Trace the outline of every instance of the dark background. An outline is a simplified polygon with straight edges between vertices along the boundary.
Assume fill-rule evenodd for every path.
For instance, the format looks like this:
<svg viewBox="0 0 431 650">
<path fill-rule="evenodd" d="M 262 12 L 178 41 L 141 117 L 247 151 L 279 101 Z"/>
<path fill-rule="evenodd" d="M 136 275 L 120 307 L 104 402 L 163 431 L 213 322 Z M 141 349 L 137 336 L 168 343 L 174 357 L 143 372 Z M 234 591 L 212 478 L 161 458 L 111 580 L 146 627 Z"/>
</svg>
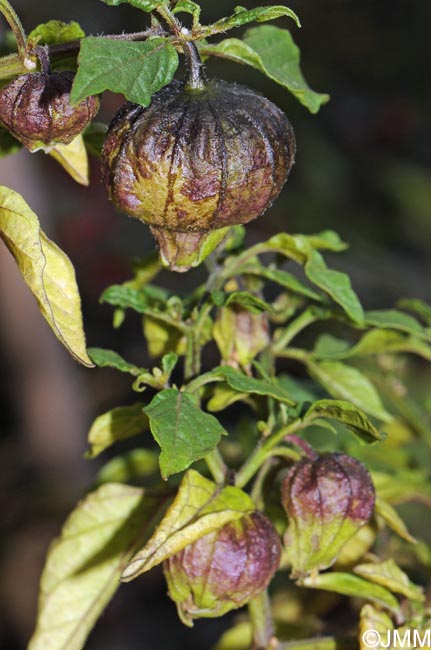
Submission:
<svg viewBox="0 0 431 650">
<path fill-rule="evenodd" d="M 311 0 L 289 4 L 299 14 L 303 26 L 300 31 L 286 17 L 275 24 L 289 28 L 301 48 L 303 73 L 314 90 L 331 93 L 331 100 L 316 117 L 309 114 L 292 96 L 253 70 L 233 64 L 208 61 L 207 74 L 238 80 L 259 90 L 285 110 L 294 127 L 298 146 L 297 163 L 281 196 L 267 215 L 247 227 L 249 243 L 281 231 L 310 233 L 332 228 L 352 245 L 344 255 L 331 258 L 332 265 L 351 274 L 354 287 L 367 308 L 389 308 L 402 296 L 429 298 L 431 271 L 431 84 L 429 80 L 429 26 L 431 22 L 431 3 L 421 0 Z M 88 427 L 97 414 L 130 400 L 129 382 L 112 371 L 81 369 L 69 358 L 43 322 L 6 249 L 0 245 L 0 498 L 3 532 L 0 548 L 0 648 L 23 649 L 34 625 L 38 579 L 47 547 L 76 499 L 91 485 L 97 466 L 82 459 Z M 136 363 L 148 364 L 137 318 L 117 332 L 112 331 L 110 307 L 98 305 L 98 296 L 105 286 L 128 278 L 128 257 L 150 252 L 154 245 L 146 227 L 114 212 L 100 182 L 97 160 L 92 162 L 92 185 L 88 189 L 75 185 L 48 155 L 22 152 L 0 162 L 0 183 L 20 191 L 39 216 L 46 231 L 69 254 L 75 265 L 82 296 L 89 345 L 115 348 Z M 165 585 L 157 571 L 121 589 L 88 642 L 88 650 L 209 649 L 229 622 L 201 622 L 190 632 L 177 621 L 174 606 L 164 598 Z M 87 33 L 98 34 L 140 30 L 146 23 L 146 16 L 128 6 L 110 8 L 95 0 L 60 2 L 17 0 L 14 5 L 27 31 L 47 19 L 78 20 Z M 235 2 L 203 2 L 203 19 L 208 22 L 232 11 Z M 166 282 L 182 291 L 195 284 L 201 272 L 195 270 L 185 276 L 163 275 Z M 105 94 L 101 116 L 107 122 L 122 98 Z M 259 3 L 243 2 L 249 9 Z"/>
</svg>

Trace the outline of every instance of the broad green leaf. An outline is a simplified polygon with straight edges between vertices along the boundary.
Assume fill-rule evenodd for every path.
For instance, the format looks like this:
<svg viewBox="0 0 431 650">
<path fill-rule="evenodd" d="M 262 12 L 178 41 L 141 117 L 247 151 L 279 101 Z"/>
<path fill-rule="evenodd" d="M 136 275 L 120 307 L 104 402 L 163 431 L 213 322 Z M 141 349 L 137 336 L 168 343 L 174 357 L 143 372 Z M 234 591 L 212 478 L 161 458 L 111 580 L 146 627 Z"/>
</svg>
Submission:
<svg viewBox="0 0 431 650">
<path fill-rule="evenodd" d="M 85 33 L 81 27 L 77 22 L 73 21 L 66 23 L 59 20 L 51 20 L 47 22 L 39 25 L 31 31 L 27 38 L 29 44 L 31 48 L 35 47 L 37 45 L 52 45 L 81 39 L 85 37 Z"/>
<path fill-rule="evenodd" d="M 280 385 L 282 386 L 295 402 L 300 403 L 309 402 L 311 403 L 317 400 L 319 395 L 316 390 L 316 385 L 310 380 L 302 380 L 294 379 L 288 375 L 281 374 L 277 378 Z"/>
<path fill-rule="evenodd" d="M 321 335 L 317 341 L 312 353 L 314 358 L 323 359 L 345 359 L 357 356 L 361 356 L 376 355 L 386 353 L 412 353 L 431 361 L 431 347 L 421 339 L 406 334 L 398 331 L 382 329 L 372 329 L 364 334 L 360 340 L 355 345 L 351 346 L 347 341 L 335 338 L 331 335 L 325 334 Z"/>
<path fill-rule="evenodd" d="M 276 19 L 280 17 L 287 16 L 293 19 L 298 27 L 301 26 L 298 16 L 292 10 L 285 6 L 271 6 L 269 7 L 259 7 L 249 10 L 242 7 L 237 7 L 234 14 L 230 16 L 221 19 L 204 29 L 204 35 L 205 37 L 232 29 L 253 22 L 264 22 Z"/>
<path fill-rule="evenodd" d="M 368 443 L 383 439 L 381 435 L 364 413 L 350 402 L 339 400 L 318 400 L 309 408 L 304 417 L 305 420 L 316 417 L 332 419 L 343 423 L 357 435 L 359 439 Z"/>
<path fill-rule="evenodd" d="M 394 612 L 399 612 L 399 604 L 396 598 L 385 588 L 354 575 L 348 573 L 334 572 L 330 572 L 307 577 L 301 580 L 301 585 L 312 588 L 324 590 L 333 592 L 348 596 L 362 598 L 368 601 L 375 602 L 384 607 Z"/>
<path fill-rule="evenodd" d="M 22 144 L 12 136 L 10 132 L 0 124 L 0 159 L 7 156 L 18 152 L 22 148 Z"/>
<path fill-rule="evenodd" d="M 349 355 L 349 353 L 351 346 L 349 342 L 345 340 L 337 338 L 330 334 L 325 333 L 319 336 L 312 351 L 313 357 L 317 359 L 327 359 L 340 358 L 342 359 Z"/>
<path fill-rule="evenodd" d="M 82 500 L 66 521 L 60 536 L 51 546 L 41 580 L 41 589 L 36 630 L 30 642 L 29 650 L 81 650 L 89 633 L 105 607 L 119 586 L 119 579 L 123 569 L 133 554 L 151 533 L 154 519 L 161 505 L 161 499 L 148 496 L 140 489 L 118 484 L 105 484 Z"/>
<path fill-rule="evenodd" d="M 394 309 L 384 310 L 366 311 L 364 315 L 366 325 L 370 325 L 382 328 L 399 330 L 428 340 L 431 340 L 429 335 L 414 317 Z"/>
<path fill-rule="evenodd" d="M 295 403 L 287 392 L 277 380 L 259 379 L 249 376 L 240 371 L 228 366 L 219 366 L 204 375 L 205 383 L 210 383 L 213 381 L 225 380 L 229 386 L 240 393 L 255 394 L 263 396 L 271 397 L 292 407 Z"/>
<path fill-rule="evenodd" d="M 312 113 L 317 113 L 321 106 L 329 100 L 329 95 L 314 92 L 308 85 L 303 76 L 300 67 L 300 52 L 289 31 L 272 26 L 267 25 L 250 29 L 245 34 L 242 40 L 234 38 L 226 39 L 215 45 L 205 45 L 202 49 L 202 54 L 218 56 L 240 63 L 249 65 L 258 70 L 288 90 Z"/>
<path fill-rule="evenodd" d="M 258 244 L 255 248 L 258 253 L 263 252 L 276 252 L 292 259 L 302 265 L 306 263 L 310 256 L 313 250 L 329 250 L 335 252 L 340 252 L 346 249 L 346 244 L 342 242 L 337 233 L 330 231 L 324 231 L 314 235 L 291 235 L 287 233 L 279 233 L 273 236 L 265 242 Z"/>
<path fill-rule="evenodd" d="M 97 475 L 96 483 L 99 485 L 112 482 L 121 483 L 130 483 L 136 480 L 156 475 L 159 477 L 159 472 L 158 455 L 156 451 L 143 448 L 138 448 L 127 453 L 113 458 L 104 465 Z"/>
<path fill-rule="evenodd" d="M 352 290 L 349 277 L 344 273 L 329 269 L 319 252 L 315 250 L 311 252 L 305 267 L 305 272 L 309 280 L 314 284 L 330 295 L 335 302 L 340 305 L 352 321 L 361 325 L 363 322 L 364 315 L 363 310 L 356 293 Z"/>
<path fill-rule="evenodd" d="M 160 391 L 144 410 L 149 419 L 151 432 L 161 448 L 160 461 L 161 474 L 164 479 L 189 467 L 194 462 L 202 458 L 216 447 L 222 435 L 227 433 L 215 417 L 201 410 L 187 394 L 173 388 Z"/>
<path fill-rule="evenodd" d="M 91 359 L 95 365 L 102 368 L 107 367 L 116 369 L 122 372 L 129 373 L 134 376 L 138 376 L 144 372 L 146 372 L 145 369 L 136 366 L 125 361 L 120 355 L 113 351 L 100 348 L 89 348 L 88 352 Z"/>
<path fill-rule="evenodd" d="M 406 525 L 393 506 L 379 496 L 377 496 L 375 504 L 375 514 L 381 517 L 388 527 L 395 532 L 402 538 L 411 543 L 417 543 L 417 541 L 410 533 Z"/>
<path fill-rule="evenodd" d="M 413 312 L 420 318 L 429 326 L 431 326 L 431 306 L 424 301 L 420 299 L 415 298 L 407 299 L 407 298 L 399 301 L 397 305 L 399 307 Z"/>
<path fill-rule="evenodd" d="M 389 615 L 379 609 L 375 608 L 369 604 L 365 604 L 361 610 L 360 615 L 360 632 L 359 636 L 360 646 L 360 650 L 370 650 L 370 645 L 366 641 L 377 641 L 377 649 L 375 643 L 374 646 L 377 650 L 381 649 L 380 639 L 386 640 L 389 634 L 393 633 L 394 627 L 393 622 Z"/>
<path fill-rule="evenodd" d="M 99 37 L 88 37 L 82 40 L 78 57 L 79 67 L 73 85 L 71 93 L 71 103 L 76 104 L 90 95 L 97 94 L 107 90 L 123 94 L 130 101 L 146 106 L 150 104 L 152 95 L 171 81 L 178 66 L 178 54 L 173 46 L 161 38 L 155 38 L 144 41 L 125 41 Z"/>
<path fill-rule="evenodd" d="M 170 4 L 169 0 L 101 0 L 106 4 L 110 6 L 117 6 L 124 3 L 146 12 L 151 12 L 160 7 L 165 6 Z"/>
<path fill-rule="evenodd" d="M 307 366 L 312 377 L 327 390 L 328 393 L 335 398 L 348 401 L 366 413 L 380 419 L 385 422 L 389 422 L 393 418 L 384 408 L 378 393 L 374 386 L 366 376 L 359 370 L 346 364 L 336 361 L 327 361 L 315 362 L 310 359 L 307 362 Z"/>
<path fill-rule="evenodd" d="M 292 292 L 302 295 L 312 300 L 322 302 L 322 296 L 318 294 L 300 281 L 290 273 L 285 271 L 266 267 L 258 265 L 247 267 L 243 267 L 240 269 L 240 273 L 255 275 L 276 283 Z"/>
<path fill-rule="evenodd" d="M 254 503 L 248 495 L 238 488 L 231 486 L 222 488 L 193 470 L 189 470 L 184 476 L 174 501 L 170 507 L 153 535 L 145 546 L 133 558 L 123 572 L 122 580 L 128 581 L 149 570 L 203 536 L 255 510 Z"/>
<path fill-rule="evenodd" d="M 41 229 L 37 216 L 19 194 L 8 188 L 0 185 L 0 235 L 12 254 L 25 281 L 35 297 L 41 312 L 57 337 L 76 360 L 91 368 L 93 364 L 87 353 L 82 321 L 81 304 L 73 266 L 66 254 L 53 242 L 45 234 Z"/>
<path fill-rule="evenodd" d="M 229 295 L 225 303 L 226 306 L 233 304 L 238 305 L 253 314 L 258 314 L 264 312 L 272 313 L 273 309 L 272 306 L 264 300 L 247 291 L 235 291 Z"/>
<path fill-rule="evenodd" d="M 83 137 L 80 133 L 73 141 L 66 145 L 62 144 L 58 144 L 48 152 L 69 174 L 77 183 L 85 186 L 89 186 L 89 167 L 87 151 L 84 142 Z"/>
<path fill-rule="evenodd" d="M 423 602 L 425 597 L 422 589 L 410 581 L 406 573 L 402 571 L 392 558 L 383 561 L 374 563 L 364 563 L 354 567 L 354 572 L 358 575 L 374 583 L 382 586 L 394 593 L 400 594 L 412 600 Z"/>
<path fill-rule="evenodd" d="M 134 288 L 123 285 L 111 285 L 104 291 L 100 297 L 100 303 L 106 303 L 123 308 L 123 309 L 130 308 L 139 313 L 145 313 L 145 312 L 149 306 L 149 301 L 145 293 Z"/>
<path fill-rule="evenodd" d="M 117 407 L 97 417 L 90 429 L 88 436 L 88 441 L 90 448 L 86 455 L 87 458 L 94 458 L 107 448 L 116 442 L 122 440 L 132 437 L 142 432 L 148 428 L 148 417 L 144 414 L 143 409 L 145 405 L 140 403 L 135 403 L 134 405 L 123 407 Z"/>
</svg>

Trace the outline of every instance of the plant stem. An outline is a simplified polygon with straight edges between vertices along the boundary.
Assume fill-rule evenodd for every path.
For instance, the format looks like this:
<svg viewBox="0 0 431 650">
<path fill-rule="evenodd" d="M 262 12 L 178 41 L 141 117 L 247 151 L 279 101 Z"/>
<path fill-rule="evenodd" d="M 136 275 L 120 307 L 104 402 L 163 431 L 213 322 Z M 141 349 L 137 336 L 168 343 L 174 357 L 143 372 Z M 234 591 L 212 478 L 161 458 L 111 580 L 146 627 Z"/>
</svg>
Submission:
<svg viewBox="0 0 431 650">
<path fill-rule="evenodd" d="M 28 50 L 26 36 L 21 22 L 16 12 L 7 0 L 0 0 L 0 12 L 2 13 L 9 24 L 14 34 L 17 43 L 18 55 L 26 70 L 28 70 L 36 68 L 36 63 L 30 56 Z"/>
<path fill-rule="evenodd" d="M 283 427 L 262 442 L 254 451 L 237 473 L 235 483 L 237 487 L 243 488 L 259 469 L 268 456 L 271 450 L 288 435 L 298 431 L 307 424 L 298 418 L 287 425 Z"/>
<path fill-rule="evenodd" d="M 248 608 L 250 620 L 252 628 L 253 642 L 253 650 L 264 650 L 269 647 L 270 642 L 274 634 L 272 618 L 270 608 L 270 603 L 267 590 L 265 590 L 248 603 Z"/>
<path fill-rule="evenodd" d="M 182 44 L 186 61 L 188 74 L 185 86 L 186 90 L 204 90 L 206 86 L 206 79 L 203 70 L 202 61 L 196 46 L 192 41 L 187 41 Z"/>
<path fill-rule="evenodd" d="M 276 354 L 284 350 L 297 334 L 306 327 L 314 322 L 318 319 L 318 315 L 316 313 L 315 308 L 309 307 L 304 311 L 286 327 L 282 335 L 272 346 L 273 353 Z"/>
<path fill-rule="evenodd" d="M 224 484 L 226 479 L 227 469 L 226 465 L 217 447 L 204 457 L 204 459 L 216 483 L 220 484 Z"/>
</svg>

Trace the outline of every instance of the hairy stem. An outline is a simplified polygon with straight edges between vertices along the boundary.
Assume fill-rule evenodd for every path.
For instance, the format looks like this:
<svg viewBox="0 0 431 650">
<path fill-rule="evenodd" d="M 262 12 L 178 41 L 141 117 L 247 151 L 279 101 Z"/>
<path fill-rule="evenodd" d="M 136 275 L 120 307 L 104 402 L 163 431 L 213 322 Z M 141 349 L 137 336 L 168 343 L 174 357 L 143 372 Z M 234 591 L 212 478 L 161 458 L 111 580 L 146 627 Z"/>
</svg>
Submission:
<svg viewBox="0 0 431 650">
<path fill-rule="evenodd" d="M 0 12 L 2 13 L 9 24 L 14 34 L 17 43 L 18 55 L 26 70 L 28 70 L 36 68 L 36 63 L 29 55 L 26 37 L 21 21 L 13 8 L 7 0 L 0 0 Z"/>
<path fill-rule="evenodd" d="M 318 320 L 318 315 L 317 315 L 314 307 L 309 307 L 304 311 L 287 326 L 281 336 L 272 346 L 273 353 L 276 354 L 284 350 L 297 334 L 307 327 L 309 325 Z"/>
<path fill-rule="evenodd" d="M 249 615 L 252 628 L 253 643 L 252 650 L 264 650 L 270 647 L 270 643 L 274 634 L 272 618 L 270 608 L 270 603 L 267 589 L 249 602 L 248 607 Z"/>
<path fill-rule="evenodd" d="M 283 427 L 263 441 L 255 449 L 251 455 L 237 473 L 235 483 L 237 487 L 243 488 L 257 472 L 268 456 L 273 448 L 287 436 L 307 426 L 305 422 L 298 418 L 287 425 Z"/>
</svg>

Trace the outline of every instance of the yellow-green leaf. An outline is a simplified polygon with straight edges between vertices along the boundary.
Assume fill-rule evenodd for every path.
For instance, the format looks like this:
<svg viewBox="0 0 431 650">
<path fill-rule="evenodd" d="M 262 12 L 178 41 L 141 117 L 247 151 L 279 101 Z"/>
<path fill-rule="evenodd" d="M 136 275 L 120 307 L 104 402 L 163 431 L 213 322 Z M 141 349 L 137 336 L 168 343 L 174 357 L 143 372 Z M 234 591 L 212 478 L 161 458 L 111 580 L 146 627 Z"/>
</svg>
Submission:
<svg viewBox="0 0 431 650">
<path fill-rule="evenodd" d="M 5 242 L 13 256 L 23 277 L 37 301 L 40 310 L 55 334 L 76 360 L 89 367 L 94 365 L 87 354 L 83 326 L 80 299 L 73 266 L 66 254 L 42 232 L 37 216 L 17 192 L 0 185 L 0 236 Z"/>
<path fill-rule="evenodd" d="M 135 550 L 151 532 L 152 523 L 161 505 L 161 499 L 147 496 L 142 489 L 112 483 L 104 485 L 81 501 L 65 523 L 61 535 L 51 547 L 42 576 L 37 625 L 28 650 L 81 650 L 95 622 L 117 589 L 121 572 Z"/>
<path fill-rule="evenodd" d="M 387 560 L 375 563 L 366 563 L 358 565 L 354 568 L 354 572 L 364 578 L 382 586 L 395 593 L 401 594 L 412 600 L 415 600 L 423 602 L 425 599 L 422 589 L 410 581 L 408 577 L 398 566 L 391 557 Z"/>
<path fill-rule="evenodd" d="M 386 613 L 381 611 L 370 604 L 366 604 L 361 610 L 360 617 L 360 650 L 370 650 L 371 646 L 377 650 L 382 650 L 381 640 L 385 642 L 385 647 L 388 648 L 386 641 L 393 631 L 394 627 L 392 620 Z"/>
<path fill-rule="evenodd" d="M 388 527 L 395 532 L 402 538 L 411 543 L 417 543 L 417 541 L 410 533 L 406 525 L 393 506 L 381 498 L 377 497 L 375 504 L 375 511 L 377 515 L 381 517 Z"/>
<path fill-rule="evenodd" d="M 85 186 L 89 186 L 89 171 L 88 156 L 82 135 L 80 133 L 73 141 L 66 145 L 60 143 L 48 152 L 67 172 L 77 183 Z"/>
<path fill-rule="evenodd" d="M 88 441 L 90 448 L 86 455 L 89 458 L 94 458 L 115 442 L 129 438 L 142 432 L 148 427 L 148 418 L 143 411 L 144 404 L 137 403 L 130 406 L 115 408 L 103 414 L 96 418 L 91 427 L 88 436 Z"/>
<path fill-rule="evenodd" d="M 330 572 L 308 577 L 301 580 L 301 585 L 308 587 L 337 593 L 348 596 L 361 598 L 378 603 L 392 611 L 399 611 L 399 604 L 397 600 L 390 591 L 380 585 L 375 584 L 352 574 L 337 572 Z"/>
<path fill-rule="evenodd" d="M 255 510 L 254 503 L 248 495 L 237 487 L 229 486 L 222 488 L 193 470 L 189 470 L 184 476 L 176 497 L 157 529 L 146 545 L 135 555 L 122 574 L 122 581 L 129 581 L 164 561 L 198 539 L 232 521 L 240 518 L 246 514 Z"/>
</svg>

